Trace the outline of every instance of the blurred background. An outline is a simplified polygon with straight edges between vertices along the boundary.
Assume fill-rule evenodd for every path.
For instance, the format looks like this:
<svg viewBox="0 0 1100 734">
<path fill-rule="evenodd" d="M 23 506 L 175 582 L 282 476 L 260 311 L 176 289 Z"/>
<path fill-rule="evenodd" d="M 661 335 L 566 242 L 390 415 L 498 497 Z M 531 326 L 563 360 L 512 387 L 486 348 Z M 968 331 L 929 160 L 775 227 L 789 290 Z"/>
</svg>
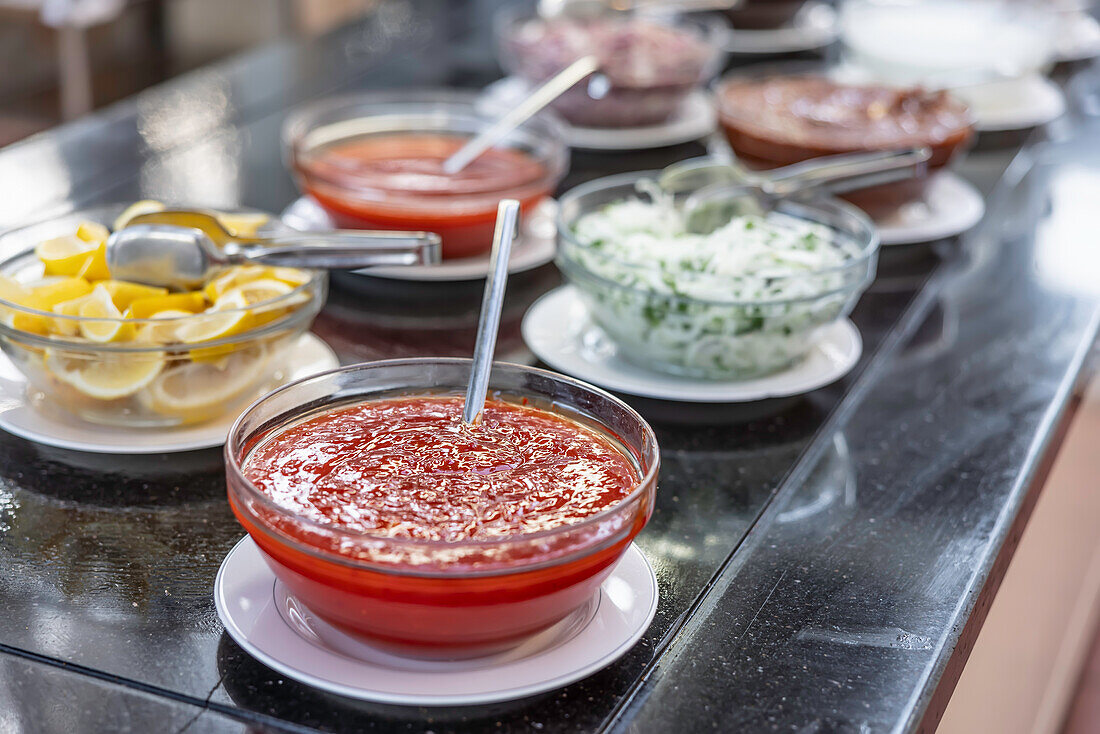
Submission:
<svg viewBox="0 0 1100 734">
<path fill-rule="evenodd" d="M 0 113 L 0 145 L 4 145 L 127 96 L 153 84 L 251 46 L 285 37 L 314 36 L 370 11 L 384 0 L 0 0 Z"/>
</svg>

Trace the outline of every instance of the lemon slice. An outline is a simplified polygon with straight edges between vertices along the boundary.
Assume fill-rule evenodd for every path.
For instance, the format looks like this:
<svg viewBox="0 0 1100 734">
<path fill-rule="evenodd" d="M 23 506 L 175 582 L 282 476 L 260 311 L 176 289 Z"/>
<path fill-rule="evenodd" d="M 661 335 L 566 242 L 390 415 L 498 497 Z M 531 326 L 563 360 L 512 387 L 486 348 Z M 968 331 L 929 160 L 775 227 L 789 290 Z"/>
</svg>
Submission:
<svg viewBox="0 0 1100 734">
<path fill-rule="evenodd" d="M 239 295 L 231 298 L 223 298 L 211 308 L 180 326 L 178 333 L 180 341 L 187 343 L 195 343 L 217 339 L 237 334 L 249 328 L 249 315 L 247 309 L 248 304 Z"/>
<path fill-rule="evenodd" d="M 116 231 L 123 228 L 128 225 L 131 220 L 137 216 L 144 214 L 162 211 L 166 209 L 165 205 L 159 201 L 151 200 L 141 200 L 132 204 L 128 207 L 115 219 L 112 229 Z"/>
<path fill-rule="evenodd" d="M 61 381 L 73 387 L 84 395 L 101 400 L 113 400 L 128 397 L 148 387 L 162 371 L 165 363 L 163 354 L 99 354 L 92 358 L 81 358 L 64 356 L 51 350 L 46 356 L 45 365 L 47 370 Z"/>
<path fill-rule="evenodd" d="M 179 318 L 193 316 L 193 312 L 177 309 L 167 309 L 142 317 L 157 320 L 165 320 L 165 323 L 150 323 L 144 324 L 138 328 L 136 340 L 154 344 L 171 344 L 180 342 L 178 335 L 180 323 L 175 320 Z"/>
<path fill-rule="evenodd" d="M 246 237 L 254 236 L 260 227 L 267 223 L 271 219 L 268 215 L 260 213 L 217 213 L 216 218 L 229 232 L 237 236 Z"/>
<path fill-rule="evenodd" d="M 175 293 L 166 295 L 135 299 L 129 305 L 133 317 L 139 319 L 150 318 L 162 312 L 170 310 L 177 311 L 183 311 L 189 315 L 203 311 L 206 304 L 205 296 L 200 292 Z"/>
<path fill-rule="evenodd" d="M 85 319 L 101 319 L 103 320 L 81 321 L 79 326 L 80 334 L 91 341 L 100 342 L 122 341 L 133 337 L 134 325 L 125 322 L 123 313 L 116 307 L 108 290 L 102 285 L 97 285 L 79 307 L 79 316 Z"/>
<path fill-rule="evenodd" d="M 154 380 L 143 397 L 150 409 L 160 414 L 181 417 L 191 422 L 207 419 L 222 414 L 235 399 L 245 397 L 248 392 L 257 388 L 264 377 L 268 359 L 267 353 L 262 345 L 255 345 L 231 354 L 218 362 L 189 362 L 167 369 Z"/>
<path fill-rule="evenodd" d="M 297 287 L 306 284 L 311 279 L 312 275 L 310 271 L 294 268 L 278 266 L 270 266 L 266 268 L 265 277 L 280 281 L 292 287 Z"/>
<path fill-rule="evenodd" d="M 116 280 L 107 280 L 98 284 L 107 290 L 116 307 L 120 310 L 126 310 L 135 300 L 168 296 L 168 289 L 161 287 L 155 287 L 133 282 Z"/>
<path fill-rule="evenodd" d="M 268 278 L 264 278 L 245 283 L 225 292 L 215 301 L 215 305 L 227 300 L 242 300 L 249 306 L 276 299 L 289 293 L 293 290 L 292 286 L 278 280 Z"/>
<path fill-rule="evenodd" d="M 224 293 L 247 282 L 264 278 L 267 270 L 264 266 L 250 265 L 231 268 L 213 279 L 204 287 L 203 291 L 209 301 L 216 302 Z"/>
</svg>

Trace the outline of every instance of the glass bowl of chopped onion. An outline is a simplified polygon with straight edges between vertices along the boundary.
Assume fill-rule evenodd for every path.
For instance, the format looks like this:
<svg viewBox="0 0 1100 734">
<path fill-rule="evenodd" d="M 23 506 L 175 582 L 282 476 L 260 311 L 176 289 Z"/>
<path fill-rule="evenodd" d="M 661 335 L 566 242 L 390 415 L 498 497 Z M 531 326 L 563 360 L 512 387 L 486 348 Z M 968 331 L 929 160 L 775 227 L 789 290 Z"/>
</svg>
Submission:
<svg viewBox="0 0 1100 734">
<path fill-rule="evenodd" d="M 858 209 L 834 199 L 780 200 L 763 209 L 754 199 L 730 208 L 706 235 L 689 231 L 683 206 L 685 195 L 665 193 L 657 185 L 659 170 L 604 177 L 577 187 L 563 195 L 558 218 L 558 266 L 581 296 L 593 321 L 611 338 L 622 357 L 649 370 L 695 378 L 722 380 L 760 378 L 791 367 L 809 352 L 827 326 L 847 316 L 875 275 L 879 242 L 873 223 Z"/>
<path fill-rule="evenodd" d="M 324 272 L 255 266 L 235 266 L 222 271 L 196 291 L 178 292 L 110 278 L 105 256 L 105 241 L 111 230 L 125 225 L 130 215 L 164 207 L 155 201 L 87 209 L 0 234 L 0 252 L 9 253 L 0 263 L 0 349 L 28 380 L 31 400 L 46 400 L 91 423 L 133 427 L 167 427 L 204 422 L 233 415 L 281 381 L 290 346 L 306 332 L 325 300 L 328 276 Z M 229 230 L 245 236 L 276 221 L 262 211 L 215 212 Z"/>
</svg>

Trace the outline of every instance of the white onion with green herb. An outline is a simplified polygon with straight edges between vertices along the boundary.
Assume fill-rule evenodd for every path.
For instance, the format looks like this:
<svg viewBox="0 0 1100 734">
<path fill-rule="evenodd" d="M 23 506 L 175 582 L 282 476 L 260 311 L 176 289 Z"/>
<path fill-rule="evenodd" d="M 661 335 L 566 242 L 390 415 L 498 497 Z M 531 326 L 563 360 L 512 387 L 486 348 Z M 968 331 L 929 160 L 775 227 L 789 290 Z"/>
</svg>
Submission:
<svg viewBox="0 0 1100 734">
<path fill-rule="evenodd" d="M 735 216 L 728 223 L 707 235 L 688 232 L 683 215 L 668 198 L 657 193 L 648 198 L 635 198 L 613 203 L 578 218 L 573 226 L 574 242 L 564 244 L 561 261 L 568 276 L 581 290 L 596 322 L 608 332 L 628 359 L 664 371 L 706 378 L 747 378 L 774 372 L 790 365 L 807 352 L 818 329 L 842 316 L 852 304 L 852 271 L 844 267 L 861 253 L 853 240 L 823 224 L 776 212 Z"/>
</svg>

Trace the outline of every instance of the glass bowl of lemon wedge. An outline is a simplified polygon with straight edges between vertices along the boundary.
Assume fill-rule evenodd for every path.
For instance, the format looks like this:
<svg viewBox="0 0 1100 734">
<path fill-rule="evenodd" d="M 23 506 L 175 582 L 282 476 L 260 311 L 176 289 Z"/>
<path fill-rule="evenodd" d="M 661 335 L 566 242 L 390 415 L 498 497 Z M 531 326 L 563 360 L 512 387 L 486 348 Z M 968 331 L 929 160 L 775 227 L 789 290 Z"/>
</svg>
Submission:
<svg viewBox="0 0 1100 734">
<path fill-rule="evenodd" d="M 179 292 L 111 278 L 106 259 L 106 238 L 139 213 L 165 208 L 160 202 L 144 201 L 80 211 L 0 234 L 0 253 L 16 253 L 0 261 L 0 348 L 25 376 L 37 399 L 47 400 L 92 423 L 136 427 L 166 427 L 199 423 L 235 415 L 255 398 L 279 384 L 292 346 L 308 329 L 326 299 L 327 275 L 319 271 L 251 265 L 235 266 L 220 271 L 197 291 Z M 281 226 L 267 214 L 255 211 L 213 212 L 229 231 L 242 237 Z"/>
</svg>

